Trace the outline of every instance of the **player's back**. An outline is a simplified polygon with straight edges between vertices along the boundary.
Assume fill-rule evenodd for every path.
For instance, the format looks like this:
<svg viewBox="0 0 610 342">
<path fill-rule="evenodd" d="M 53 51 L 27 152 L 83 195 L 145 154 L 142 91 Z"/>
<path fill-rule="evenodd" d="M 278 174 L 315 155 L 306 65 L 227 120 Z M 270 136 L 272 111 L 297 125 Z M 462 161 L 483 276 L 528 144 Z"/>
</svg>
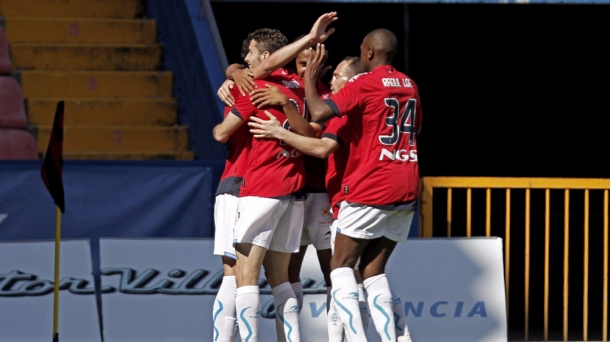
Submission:
<svg viewBox="0 0 610 342">
<path fill-rule="evenodd" d="M 358 103 L 357 108 L 350 116 L 350 124 L 359 131 L 353 136 L 352 148 L 343 184 L 343 189 L 346 200 L 357 203 L 383 205 L 404 203 L 417 199 L 418 195 L 419 177 L 416 132 L 421 123 L 421 108 L 417 86 L 408 76 L 387 65 L 378 67 L 371 72 L 363 74 L 349 82 L 343 90 L 358 94 L 351 94 Z"/>
<path fill-rule="evenodd" d="M 283 142 L 272 139 L 252 139 L 251 148 L 248 159 L 247 169 L 239 196 L 255 196 L 271 198 L 279 198 L 290 197 L 303 188 L 305 179 L 303 156 L 300 152 Z M 299 108 L 303 109 L 303 96 L 295 95 L 300 91 L 304 92 L 301 86 L 289 77 L 290 73 L 282 69 L 278 69 L 268 78 L 261 80 L 254 80 L 258 87 L 262 88 L 268 85 L 277 87 Z M 240 96 L 236 101 L 235 108 L 245 122 L 253 115 L 266 121 L 268 118 L 264 111 L 268 111 L 273 115 L 286 127 L 288 119 L 279 106 L 267 106 L 259 109 L 253 106 L 248 96 Z"/>
</svg>

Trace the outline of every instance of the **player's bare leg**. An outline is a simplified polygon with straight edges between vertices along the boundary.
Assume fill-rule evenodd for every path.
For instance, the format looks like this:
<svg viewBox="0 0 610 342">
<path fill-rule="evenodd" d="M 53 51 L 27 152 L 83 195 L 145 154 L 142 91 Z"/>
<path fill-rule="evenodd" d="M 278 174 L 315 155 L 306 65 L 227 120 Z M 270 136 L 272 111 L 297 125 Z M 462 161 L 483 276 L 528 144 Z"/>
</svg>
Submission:
<svg viewBox="0 0 610 342">
<path fill-rule="evenodd" d="M 213 316 L 214 340 L 220 342 L 234 342 L 237 333 L 236 324 L 236 308 L 235 303 L 237 284 L 236 285 L 235 272 L 236 260 L 227 256 L 221 256 L 223 264 L 224 277 L 218 291 L 213 307 Z"/>
<path fill-rule="evenodd" d="M 331 269 L 332 251 L 329 247 L 328 249 L 324 249 L 316 250 L 317 255 L 320 268 L 323 274 L 324 280 L 326 284 L 327 288 L 331 288 L 332 284 L 330 276 Z M 327 306 L 329 303 L 332 296 L 327 296 Z"/>
<path fill-rule="evenodd" d="M 298 302 L 295 294 L 289 281 L 288 273 L 291 256 L 297 253 L 286 253 L 269 250 L 265 258 L 264 263 L 267 280 L 272 289 L 274 300 L 274 305 L 276 312 L 276 329 L 278 342 L 289 341 L 297 342 L 300 341 L 299 314 Z"/>
<path fill-rule="evenodd" d="M 247 341 L 252 342 L 258 342 L 258 330 L 261 306 L 258 282 L 261 267 L 267 251 L 265 248 L 247 243 L 234 244 L 237 256 L 236 273 L 237 290 L 236 291 L 236 306 L 238 323 L 241 337 L 243 342 Z"/>
<path fill-rule="evenodd" d="M 356 239 L 342 234 L 338 232 L 335 239 L 335 245 L 333 255 L 331 261 L 331 279 L 333 286 L 332 292 L 334 304 L 338 307 L 340 317 L 345 327 L 345 332 L 350 342 L 355 342 L 366 341 L 366 337 L 361 318 L 358 300 L 358 290 L 355 276 L 354 275 L 354 268 L 358 259 L 368 244 L 370 240 Z"/>
</svg>

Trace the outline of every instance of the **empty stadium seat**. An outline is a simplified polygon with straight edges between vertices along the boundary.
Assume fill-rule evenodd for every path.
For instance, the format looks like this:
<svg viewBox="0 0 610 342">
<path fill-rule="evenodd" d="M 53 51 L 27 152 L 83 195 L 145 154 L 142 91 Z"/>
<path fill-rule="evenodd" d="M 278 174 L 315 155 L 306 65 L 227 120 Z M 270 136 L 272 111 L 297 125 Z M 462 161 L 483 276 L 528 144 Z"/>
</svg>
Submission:
<svg viewBox="0 0 610 342">
<path fill-rule="evenodd" d="M 0 128 L 0 160 L 39 160 L 37 145 L 35 139 L 27 130 L 17 129 Z"/>
<path fill-rule="evenodd" d="M 27 120 L 22 92 L 19 83 L 14 78 L 7 76 L 0 76 L 0 128 L 12 128 L 25 129 L 27 125 Z"/>
<path fill-rule="evenodd" d="M 9 75 L 11 72 L 11 61 L 9 53 L 8 41 L 4 29 L 0 26 L 0 75 Z"/>
</svg>

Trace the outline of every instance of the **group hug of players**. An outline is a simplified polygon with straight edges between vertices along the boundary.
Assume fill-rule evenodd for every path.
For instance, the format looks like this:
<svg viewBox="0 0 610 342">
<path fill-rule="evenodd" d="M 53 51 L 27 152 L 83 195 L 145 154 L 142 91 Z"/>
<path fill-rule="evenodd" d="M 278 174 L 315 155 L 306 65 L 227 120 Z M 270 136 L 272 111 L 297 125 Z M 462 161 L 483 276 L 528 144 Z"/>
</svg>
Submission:
<svg viewBox="0 0 610 342">
<path fill-rule="evenodd" d="M 330 342 L 366 342 L 365 330 L 370 318 L 383 341 L 412 341 L 405 320 L 404 306 L 391 290 L 385 272 L 385 266 L 396 244 L 406 241 L 417 203 L 419 180 L 416 136 L 421 126 L 421 107 L 417 85 L 408 77 L 390 64 L 397 48 L 397 39 L 390 30 L 374 29 L 362 40 L 360 57 L 347 57 L 334 69 L 330 90 L 319 79 L 331 68 L 324 65 L 327 54 L 323 43 L 335 30 L 328 26 L 338 19 L 335 11 L 320 16 L 310 31 L 290 44 L 279 30 L 264 28 L 251 32 L 242 44 L 242 54 L 245 64 L 228 66 L 226 81 L 217 93 L 226 105 L 224 120 L 213 129 L 215 140 L 228 144 L 228 159 L 216 194 L 214 255 L 221 255 L 225 274 L 213 307 L 213 341 L 234 341 L 238 330 L 243 342 L 258 342 L 261 304 L 258 282 L 262 265 L 274 297 L 277 341 L 300 341 L 299 316 L 303 303 L 303 291 L 299 275 L 307 245 L 314 245 L 327 285 L 328 334 Z M 294 60 L 295 70 L 283 67 Z"/>
</svg>

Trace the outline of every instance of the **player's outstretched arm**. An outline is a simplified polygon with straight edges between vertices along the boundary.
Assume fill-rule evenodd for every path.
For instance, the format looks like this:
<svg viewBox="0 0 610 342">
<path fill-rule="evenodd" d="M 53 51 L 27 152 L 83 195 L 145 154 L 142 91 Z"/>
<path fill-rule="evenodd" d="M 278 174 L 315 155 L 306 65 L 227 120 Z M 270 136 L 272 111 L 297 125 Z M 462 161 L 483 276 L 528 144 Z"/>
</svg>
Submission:
<svg viewBox="0 0 610 342">
<path fill-rule="evenodd" d="M 287 45 L 270 55 L 270 57 L 265 60 L 251 71 L 253 72 L 254 79 L 262 79 L 270 75 L 275 70 L 285 65 L 293 59 L 303 50 L 317 43 L 322 43 L 331 35 L 335 32 L 334 28 L 327 29 L 329 25 L 336 21 L 338 19 L 336 11 L 323 14 L 319 17 L 312 27 L 310 32 L 299 40 Z"/>
<path fill-rule="evenodd" d="M 320 158 L 326 158 L 340 146 L 335 140 L 325 138 L 319 139 L 300 135 L 285 129 L 281 126 L 277 118 L 267 111 L 264 111 L 270 120 L 263 120 L 257 117 L 252 116 L 247 124 L 251 127 L 250 132 L 257 138 L 261 139 L 268 138 L 272 138 L 280 140 L 292 146 L 303 153 Z"/>
<path fill-rule="evenodd" d="M 320 73 L 324 72 L 325 48 L 323 44 L 319 44 L 315 52 L 311 52 L 305 71 L 304 77 L 306 96 L 306 100 L 309 111 L 313 121 L 316 122 L 325 122 L 334 116 L 334 112 L 319 96 L 317 92 L 317 82 Z"/>
</svg>

